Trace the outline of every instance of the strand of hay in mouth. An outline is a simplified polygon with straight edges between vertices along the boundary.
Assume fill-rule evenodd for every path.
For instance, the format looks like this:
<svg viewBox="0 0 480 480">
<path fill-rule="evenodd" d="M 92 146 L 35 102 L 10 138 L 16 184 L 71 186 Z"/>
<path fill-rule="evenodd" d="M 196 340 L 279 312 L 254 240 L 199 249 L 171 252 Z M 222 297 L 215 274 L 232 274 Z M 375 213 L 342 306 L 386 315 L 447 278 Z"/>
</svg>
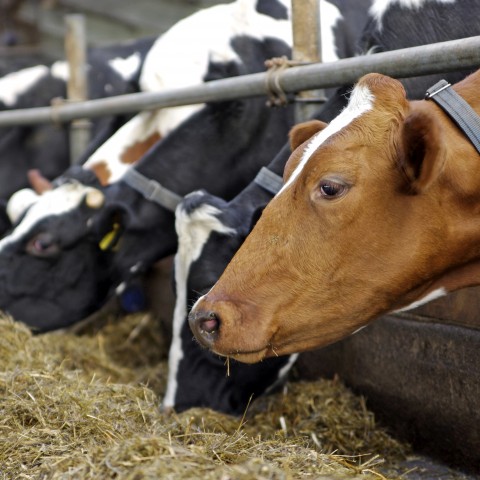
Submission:
<svg viewBox="0 0 480 480">
<path fill-rule="evenodd" d="M 353 395 L 339 382 L 290 383 L 284 391 L 254 402 L 243 419 L 217 413 L 207 409 L 192 409 L 181 414 L 160 413 L 158 406 L 164 390 L 167 371 L 166 348 L 156 323 L 150 316 L 134 315 L 107 325 L 95 334 L 78 336 L 65 332 L 33 336 L 27 328 L 8 319 L 0 319 L 0 478 L 31 479 L 113 478 L 124 479 L 156 478 L 169 479 L 252 479 L 341 478 L 383 478 L 379 471 L 384 461 L 394 462 L 406 453 L 406 449 L 376 426 L 372 414 L 366 409 L 362 399 Z"/>
</svg>

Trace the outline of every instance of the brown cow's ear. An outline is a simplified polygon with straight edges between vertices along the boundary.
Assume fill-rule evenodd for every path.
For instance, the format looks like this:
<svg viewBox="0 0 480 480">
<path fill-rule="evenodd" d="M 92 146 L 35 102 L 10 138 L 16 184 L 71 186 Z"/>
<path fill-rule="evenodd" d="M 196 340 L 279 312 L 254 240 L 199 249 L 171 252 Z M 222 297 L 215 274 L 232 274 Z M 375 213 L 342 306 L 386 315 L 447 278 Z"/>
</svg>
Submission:
<svg viewBox="0 0 480 480">
<path fill-rule="evenodd" d="M 297 125 L 292 128 L 289 135 L 290 141 L 291 150 L 294 150 L 300 145 L 317 133 L 325 128 L 327 124 L 321 121 L 317 120 L 312 120 L 307 122 L 301 123 Z"/>
<path fill-rule="evenodd" d="M 442 129 L 441 124 L 435 116 L 427 110 L 413 112 L 406 118 L 403 126 L 402 145 L 402 152 L 400 156 L 401 166 L 408 179 L 411 191 L 418 193 L 425 190 L 436 180 L 443 168 L 445 162 L 446 150 L 443 140 Z"/>
</svg>

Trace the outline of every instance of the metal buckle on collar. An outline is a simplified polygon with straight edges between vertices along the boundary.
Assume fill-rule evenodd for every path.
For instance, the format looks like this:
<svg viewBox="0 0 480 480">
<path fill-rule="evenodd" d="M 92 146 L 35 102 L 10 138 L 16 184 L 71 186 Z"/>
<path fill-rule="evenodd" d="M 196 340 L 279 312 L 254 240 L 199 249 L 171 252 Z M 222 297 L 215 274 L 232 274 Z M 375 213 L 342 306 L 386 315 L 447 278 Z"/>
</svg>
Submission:
<svg viewBox="0 0 480 480">
<path fill-rule="evenodd" d="M 451 86 L 451 84 L 445 80 L 441 80 L 427 90 L 425 95 L 425 99 L 431 99 L 431 98 L 447 88 Z"/>
</svg>

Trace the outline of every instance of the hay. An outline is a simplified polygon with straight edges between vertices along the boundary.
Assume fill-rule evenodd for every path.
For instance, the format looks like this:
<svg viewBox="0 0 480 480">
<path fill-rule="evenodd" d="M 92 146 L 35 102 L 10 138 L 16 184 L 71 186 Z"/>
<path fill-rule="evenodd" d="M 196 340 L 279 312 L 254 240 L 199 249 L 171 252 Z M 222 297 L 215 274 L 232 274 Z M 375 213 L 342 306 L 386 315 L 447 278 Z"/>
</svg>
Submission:
<svg viewBox="0 0 480 480">
<path fill-rule="evenodd" d="M 126 479 L 186 479 L 191 478 L 226 479 L 367 478 L 382 478 L 388 470 L 385 465 L 405 457 L 408 448 L 394 440 L 376 425 L 362 398 L 355 396 L 338 381 L 320 381 L 309 383 L 289 383 L 283 391 L 253 403 L 242 419 L 203 409 L 192 409 L 179 415 L 159 412 L 159 401 L 165 389 L 167 349 L 156 321 L 149 315 L 133 315 L 108 324 L 95 334 L 76 335 L 66 332 L 32 336 L 27 328 L 6 318 L 0 319 L 0 394 L 2 398 L 0 424 L 0 478 L 31 479 L 113 478 Z"/>
</svg>

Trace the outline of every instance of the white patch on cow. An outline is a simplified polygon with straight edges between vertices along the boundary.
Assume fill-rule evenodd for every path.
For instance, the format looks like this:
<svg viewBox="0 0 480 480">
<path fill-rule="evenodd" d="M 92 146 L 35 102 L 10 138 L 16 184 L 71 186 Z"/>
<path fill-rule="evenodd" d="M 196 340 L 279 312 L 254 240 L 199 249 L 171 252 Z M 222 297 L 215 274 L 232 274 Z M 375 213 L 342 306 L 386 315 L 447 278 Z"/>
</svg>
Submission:
<svg viewBox="0 0 480 480">
<path fill-rule="evenodd" d="M 414 302 L 407 306 L 397 310 L 393 311 L 393 313 L 403 312 L 414 309 L 422 305 L 444 296 L 448 294 L 447 290 L 445 288 L 441 287 L 429 293 L 424 297 Z"/>
<path fill-rule="evenodd" d="M 334 29 L 337 24 L 342 18 L 342 16 L 338 8 L 327 1 L 323 0 L 320 3 L 320 21 L 321 43 L 322 62 L 331 62 L 339 59 L 336 50 L 335 36 Z"/>
<path fill-rule="evenodd" d="M 181 331 L 186 320 L 187 312 L 187 283 L 190 266 L 199 258 L 208 239 L 213 231 L 228 235 L 235 234 L 235 230 L 222 224 L 217 217 L 221 210 L 207 204 L 202 205 L 191 213 L 187 213 L 180 204 L 176 211 L 176 229 L 178 237 L 178 249 L 174 260 L 175 265 L 176 302 L 174 310 L 172 340 L 169 352 L 169 359 L 168 363 L 169 369 L 167 387 L 163 403 L 164 408 L 174 407 L 178 384 L 177 379 L 179 365 L 184 355 L 181 345 Z M 189 195 L 203 195 L 200 191 Z"/>
<path fill-rule="evenodd" d="M 37 82 L 43 77 L 48 75 L 49 68 L 43 65 L 38 65 L 33 67 L 27 68 L 14 72 L 8 74 L 0 78 L 0 101 L 2 102 L 8 107 L 14 106 L 20 96 L 26 92 Z"/>
<path fill-rule="evenodd" d="M 369 13 L 377 22 L 380 29 L 382 28 L 382 20 L 383 16 L 388 10 L 392 5 L 397 4 L 406 9 L 420 9 L 424 4 L 429 3 L 453 3 L 457 0 L 374 0 L 370 8 Z"/>
<path fill-rule="evenodd" d="M 70 75 L 68 63 L 64 61 L 56 61 L 51 65 L 50 70 L 52 76 L 56 78 L 65 82 L 68 82 Z"/>
<path fill-rule="evenodd" d="M 12 224 L 15 224 L 24 212 L 34 203 L 38 200 L 39 196 L 35 191 L 29 188 L 25 188 L 16 192 L 11 196 L 9 200 L 6 208 L 6 212 Z"/>
<path fill-rule="evenodd" d="M 9 245 L 20 240 L 31 231 L 34 226 L 47 217 L 64 214 L 77 208 L 85 196 L 87 192 L 94 189 L 76 182 L 74 183 L 66 183 L 52 190 L 46 192 L 39 197 L 38 201 L 32 204 L 19 225 L 7 236 L 0 240 L 0 252 Z"/>
<path fill-rule="evenodd" d="M 139 52 L 136 52 L 126 58 L 117 57 L 117 58 L 109 60 L 108 65 L 114 70 L 125 80 L 127 81 L 131 80 L 138 71 L 140 67 L 141 61 L 141 56 Z"/>
<path fill-rule="evenodd" d="M 352 92 L 347 106 L 326 128 L 314 135 L 305 149 L 301 160 L 296 168 L 293 172 L 288 180 L 277 195 L 279 195 L 294 182 L 301 172 L 314 152 L 330 137 L 349 125 L 352 121 L 373 108 L 374 100 L 374 96 L 370 90 L 364 85 L 357 85 Z"/>
<path fill-rule="evenodd" d="M 157 40 L 146 56 L 140 79 L 140 84 L 143 91 L 158 91 L 170 88 L 182 88 L 202 83 L 210 62 L 223 62 L 240 61 L 231 44 L 233 36 L 242 35 L 261 40 L 270 37 L 279 38 L 291 46 L 292 38 L 290 21 L 276 20 L 266 15 L 259 14 L 255 9 L 256 0 L 238 0 L 230 4 L 214 6 L 197 12 L 174 25 Z M 163 109 L 157 118 L 159 133 L 164 136 L 202 107 L 202 104 Z"/>
</svg>

